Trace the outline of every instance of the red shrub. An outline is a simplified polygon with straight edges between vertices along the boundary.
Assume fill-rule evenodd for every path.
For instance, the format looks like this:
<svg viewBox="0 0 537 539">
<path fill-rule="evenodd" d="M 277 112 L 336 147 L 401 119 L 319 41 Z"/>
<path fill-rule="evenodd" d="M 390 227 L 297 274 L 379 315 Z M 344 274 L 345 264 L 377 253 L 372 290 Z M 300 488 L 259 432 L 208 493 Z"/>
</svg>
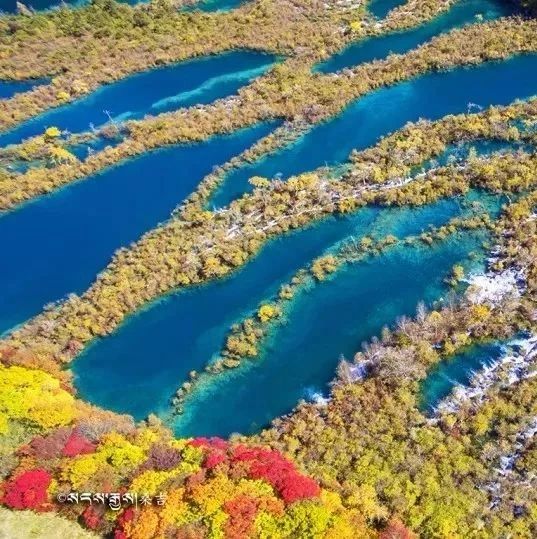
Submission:
<svg viewBox="0 0 537 539">
<path fill-rule="evenodd" d="M 92 506 L 88 506 L 82 514 L 82 516 L 84 523 L 89 529 L 96 530 L 99 526 L 101 522 L 102 516 L 100 512 L 96 508 Z"/>
<path fill-rule="evenodd" d="M 205 447 L 209 448 L 218 449 L 222 451 L 227 451 L 229 447 L 229 443 L 226 441 L 218 437 L 213 437 L 209 438 L 203 437 L 199 437 L 192 440 L 190 444 L 195 447 Z"/>
<path fill-rule="evenodd" d="M 286 504 L 292 503 L 298 500 L 310 498 L 318 496 L 320 493 L 320 488 L 316 482 L 311 478 L 295 472 L 286 476 L 279 485 L 279 492 Z"/>
<path fill-rule="evenodd" d="M 205 458 L 203 465 L 205 469 L 211 469 L 226 461 L 227 457 L 225 453 L 218 451 L 210 451 Z"/>
<path fill-rule="evenodd" d="M 47 498 L 47 489 L 51 481 L 51 475 L 43 469 L 35 469 L 23 473 L 17 477 L 6 482 L 3 503 L 12 508 L 17 509 L 31 509 L 38 510 L 43 508 Z"/>
<path fill-rule="evenodd" d="M 379 539 L 413 539 L 417 536 L 410 530 L 396 517 L 392 517 L 387 524 L 385 528 L 381 531 L 379 535 Z"/>
<path fill-rule="evenodd" d="M 275 488 L 286 503 L 291 503 L 300 499 L 315 497 L 319 495 L 320 489 L 316 482 L 312 479 L 299 473 L 292 462 L 288 461 L 280 452 L 261 448 L 248 448 L 244 446 L 237 446 L 234 451 L 233 460 L 240 462 L 250 462 L 250 477 L 256 479 L 263 479 L 268 482 Z"/>
<path fill-rule="evenodd" d="M 49 460 L 60 457 L 63 448 L 69 437 L 70 433 L 70 429 L 66 428 L 60 428 L 45 436 L 38 436 L 31 441 L 29 445 L 34 456 L 39 459 Z"/>
<path fill-rule="evenodd" d="M 120 514 L 116 520 L 116 527 L 114 531 L 114 539 L 128 539 L 124 531 L 125 524 L 129 522 L 134 518 L 135 514 L 135 510 L 133 507 L 129 507 Z"/>
<path fill-rule="evenodd" d="M 225 503 L 224 510 L 228 513 L 229 517 L 226 523 L 225 535 L 227 539 L 241 539 L 251 536 L 252 526 L 258 510 L 257 503 L 255 499 L 246 495 L 240 495 Z"/>
<path fill-rule="evenodd" d="M 82 454 L 92 453 L 95 449 L 95 445 L 88 440 L 81 434 L 75 430 L 74 430 L 69 437 L 63 449 L 62 454 L 67 457 L 73 457 Z"/>
</svg>

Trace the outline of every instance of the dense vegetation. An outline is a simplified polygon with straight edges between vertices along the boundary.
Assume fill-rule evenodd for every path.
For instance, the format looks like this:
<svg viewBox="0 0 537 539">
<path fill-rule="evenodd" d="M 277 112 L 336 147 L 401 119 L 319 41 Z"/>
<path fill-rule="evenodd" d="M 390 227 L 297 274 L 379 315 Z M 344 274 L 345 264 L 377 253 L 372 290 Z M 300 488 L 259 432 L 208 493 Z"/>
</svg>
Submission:
<svg viewBox="0 0 537 539">
<path fill-rule="evenodd" d="M 51 306 L 0 340 L 0 504 L 0 531 L 8 535 L 41 533 L 42 537 L 189 538 L 447 538 L 537 537 L 537 213 L 537 99 L 407 125 L 366 150 L 352 152 L 346 164 L 307 172 L 286 180 L 251 178 L 253 190 L 221 210 L 209 210 L 209 198 L 231 170 L 282 148 L 369 91 L 429 72 L 537 51 L 537 24 L 533 19 L 515 18 L 473 24 L 438 37 L 416 49 L 329 75 L 314 74 L 310 67 L 357 39 L 407 28 L 428 20 L 455 2 L 448 0 L 410 0 L 377 22 L 361 4 L 299 0 L 256 0 L 229 12 L 179 11 L 180 3 L 163 0 L 132 6 L 108 0 L 96 0 L 82 8 L 0 18 L 0 79 L 51 76 L 50 83 L 0 102 L 0 128 L 6 129 L 49 108 L 75 100 L 102 85 L 141 70 L 195 56 L 237 48 L 253 48 L 286 55 L 286 60 L 230 98 L 123 124 L 120 142 L 80 161 L 69 151 L 74 143 L 116 134 L 109 125 L 93 133 L 62 134 L 62 126 L 50 126 L 42 135 L 0 151 L 0 209 L 7 209 L 160 146 L 196 141 L 275 118 L 286 120 L 282 126 L 210 173 L 166 221 L 127 248 L 120 249 L 88 290 Z M 452 268 L 450 295 L 431 309 L 420 304 L 413 319 L 403 317 L 348 358 L 341 359 L 327 402 L 301 403 L 290 415 L 276 419 L 271 428 L 252 437 L 176 439 L 163 421 L 152 415 L 140 423 L 82 401 L 76 394 L 68 364 L 95 339 L 109 335 L 132 313 L 172 291 L 223 277 L 244 265 L 272 239 L 330 216 L 357 212 L 366 206 L 424 206 L 445 197 L 464 197 L 472 189 L 504 196 L 505 202 L 497 220 L 475 205 L 445 224 L 408 238 L 369 235 L 329 247 L 230 330 L 219 359 L 179 388 L 173 402 L 178 412 L 198 385 L 261 354 L 265 338 L 282 318 L 285 310 L 308 286 L 331 286 L 332 277 L 346 265 L 359 263 L 395 248 L 427 248 L 465 231 L 486 234 L 491 243 L 486 274 L 464 286 L 461 267 Z M 420 387 L 432 369 L 472 344 L 517 341 L 493 366 L 473 378 L 476 388 L 459 389 L 433 410 L 422 410 Z M 453 145 L 484 140 L 510 142 L 514 149 L 440 165 L 434 161 Z M 22 174 L 8 168 L 20 161 L 34 165 Z M 103 493 L 101 500 L 86 496 L 81 493 Z M 129 492 L 145 496 L 134 504 Z"/>
<path fill-rule="evenodd" d="M 56 155 L 57 167 L 33 167 L 24 174 L 0 172 L 0 209 L 8 209 L 19 203 L 76 180 L 86 177 L 129 157 L 166 145 L 203 140 L 218 133 L 227 133 L 263 120 L 280 118 L 312 124 L 322 121 L 339 112 L 351 101 L 377 88 L 404 80 L 431 70 L 444 70 L 460 65 L 476 65 L 488 60 L 500 60 L 515 54 L 537 51 L 537 23 L 533 20 L 509 18 L 490 23 L 472 25 L 438 37 L 404 55 L 391 55 L 384 60 L 363 64 L 335 75 L 311 74 L 311 63 L 299 58 L 291 58 L 241 90 L 238 95 L 207 105 L 165 113 L 144 120 L 128 122 L 124 127 L 128 136 L 119 144 L 96 153 L 82 162 L 71 159 L 64 154 Z M 30 155 L 43 152 L 42 144 L 52 145 L 45 135 L 30 143 L 39 147 L 30 151 Z M 27 142 L 16 154 L 27 154 L 29 146 Z M 57 142 L 53 141 L 52 148 L 58 148 Z"/>
</svg>

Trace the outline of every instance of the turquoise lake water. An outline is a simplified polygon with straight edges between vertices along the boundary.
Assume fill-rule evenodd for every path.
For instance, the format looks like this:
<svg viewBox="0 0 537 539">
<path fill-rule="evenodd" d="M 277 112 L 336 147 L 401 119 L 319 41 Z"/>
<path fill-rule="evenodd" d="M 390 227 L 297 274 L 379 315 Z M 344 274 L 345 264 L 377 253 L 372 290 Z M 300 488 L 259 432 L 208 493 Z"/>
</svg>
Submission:
<svg viewBox="0 0 537 539">
<path fill-rule="evenodd" d="M 6 99 L 11 97 L 18 93 L 26 92 L 30 90 L 34 87 L 46 83 L 46 81 L 41 79 L 34 79 L 36 80 L 16 81 L 12 81 L 0 80 L 0 99 Z"/>
<path fill-rule="evenodd" d="M 367 3 L 367 8 L 371 13 L 371 14 L 380 19 L 382 19 L 393 9 L 405 3 L 405 0 L 372 0 Z"/>
<path fill-rule="evenodd" d="M 442 297 L 446 290 L 443 280 L 453 265 L 460 262 L 472 251 L 478 250 L 482 240 L 468 234 L 434 247 L 414 249 L 397 248 L 368 262 L 349 266 L 336 275 L 331 282 L 316 287 L 298 297 L 288 315 L 288 323 L 277 330 L 258 362 L 252 362 L 247 369 L 232 372 L 191 395 L 185 406 L 185 414 L 176 419 L 174 429 L 178 436 L 213 435 L 226 436 L 234 432 L 253 433 L 268 425 L 276 417 L 291 411 L 300 399 L 307 399 L 316 393 L 327 392 L 327 385 L 334 376 L 341 355 L 351 359 L 363 342 L 380 333 L 383 326 L 394 323 L 401 314 L 414 315 L 418 302 L 422 300 L 429 304 Z"/>
<path fill-rule="evenodd" d="M 106 170 L 94 177 L 77 182 L 48 196 L 42 197 L 11 212 L 0 215 L 0 235 L 3 247 L 10 251 L 10 262 L 0 264 L 0 281 L 3 285 L 0 301 L 0 333 L 40 311 L 44 304 L 60 298 L 69 292 L 83 292 L 101 269 L 103 269 L 116 249 L 138 239 L 145 232 L 168 218 L 170 213 L 213 167 L 223 163 L 232 156 L 242 151 L 272 130 L 275 124 L 262 124 L 228 136 L 216 137 L 204 143 L 172 147 L 149 153 Z"/>
<path fill-rule="evenodd" d="M 358 238 L 373 231 L 406 235 L 420 232 L 430 224 L 441 224 L 461 211 L 460 200 L 452 199 L 419 210 L 401 209 L 378 210 L 370 208 L 344 219 L 330 218 L 315 226 L 291 234 L 269 243 L 255 259 L 242 269 L 226 279 L 183 291 L 154 304 L 148 309 L 133 316 L 111 336 L 97 342 L 74 363 L 76 385 L 82 396 L 110 409 L 131 413 L 137 418 L 142 418 L 152 411 L 166 409 L 170 397 L 192 369 L 201 370 L 220 348 L 230 326 L 246 313 L 256 308 L 261 301 L 275 293 L 281 283 L 289 279 L 297 270 L 334 243 L 352 235 Z M 295 403 L 296 390 L 287 402 Z M 379 269 L 373 265 L 370 270 L 375 272 Z M 155 353 L 155 345 L 158 350 L 158 359 Z M 151 362 L 143 359 L 152 356 Z M 267 409 L 269 415 L 275 410 Z"/>
<path fill-rule="evenodd" d="M 448 11 L 422 25 L 412 29 L 371 38 L 359 41 L 350 45 L 340 52 L 316 67 L 315 70 L 324 73 L 329 73 L 377 59 L 383 59 L 391 53 L 404 53 L 422 44 L 440 34 L 469 23 L 478 22 L 477 15 L 481 16 L 481 20 L 492 20 L 514 13 L 514 4 L 500 0 L 465 0 L 458 2 Z"/>
<path fill-rule="evenodd" d="M 435 120 L 445 115 L 466 112 L 470 102 L 485 107 L 491 105 L 506 105 L 518 98 L 526 98 L 537 94 L 537 55 L 524 55 L 500 62 L 495 62 L 471 68 L 459 68 L 445 72 L 427 74 L 406 82 L 372 92 L 350 105 L 337 117 L 315 127 L 293 144 L 252 164 L 231 171 L 219 191 L 214 195 L 211 204 L 217 207 L 225 206 L 232 200 L 253 189 L 247 181 L 253 176 L 262 176 L 267 178 L 286 177 L 322 166 L 338 164 L 346 160 L 353 149 L 363 149 L 376 143 L 379 138 L 402 127 L 408 122 L 424 118 Z"/>
<path fill-rule="evenodd" d="M 268 70 L 276 60 L 276 56 L 250 51 L 235 51 L 227 53 L 190 60 L 176 64 L 139 73 L 100 88 L 86 97 L 42 114 L 0 135 L 0 146 L 19 142 L 23 139 L 42 133 L 49 126 L 56 126 L 63 130 L 78 132 L 89 130 L 91 124 L 98 126 L 108 122 L 108 117 L 104 111 L 108 111 L 113 119 L 117 121 L 140 118 L 148 114 L 156 114 L 196 104 L 207 104 L 217 99 L 234 94 L 237 90 Z"/>
<path fill-rule="evenodd" d="M 184 8 L 184 11 L 191 11 L 198 10 L 206 12 L 228 11 L 248 2 L 248 0 L 200 0 L 195 4 L 191 6 Z"/>
<path fill-rule="evenodd" d="M 421 384 L 421 397 L 420 408 L 425 412 L 432 412 L 439 402 L 450 394 L 456 384 L 467 385 L 474 372 L 478 371 L 486 365 L 493 362 L 501 356 L 504 349 L 500 343 L 492 342 L 493 343 L 480 344 L 469 347 L 452 357 L 441 362 L 431 370 Z"/>
</svg>

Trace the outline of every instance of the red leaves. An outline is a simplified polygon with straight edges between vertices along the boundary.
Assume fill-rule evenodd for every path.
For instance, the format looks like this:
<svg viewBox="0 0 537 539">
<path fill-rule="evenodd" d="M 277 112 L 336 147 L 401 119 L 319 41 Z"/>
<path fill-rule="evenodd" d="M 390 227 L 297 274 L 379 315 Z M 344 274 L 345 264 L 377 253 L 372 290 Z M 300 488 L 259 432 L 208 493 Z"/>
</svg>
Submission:
<svg viewBox="0 0 537 539">
<path fill-rule="evenodd" d="M 207 438 L 205 437 L 199 437 L 192 440 L 189 444 L 195 447 L 201 447 L 217 449 L 225 452 L 228 450 L 229 446 L 228 442 L 220 438 L 216 437 Z"/>
<path fill-rule="evenodd" d="M 298 500 L 319 496 L 320 489 L 317 483 L 312 479 L 299 473 L 292 462 L 288 460 L 280 453 L 273 450 L 256 447 L 249 447 L 242 445 L 232 446 L 227 442 L 218 438 L 196 438 L 190 443 L 196 447 L 201 447 L 207 450 L 203 466 L 206 470 L 210 470 L 225 462 L 231 466 L 230 474 L 236 468 L 243 468 L 246 476 L 252 479 L 262 479 L 268 482 L 279 494 L 287 505 Z"/>
<path fill-rule="evenodd" d="M 98 528 L 101 523 L 102 519 L 102 515 L 100 513 L 95 507 L 90 505 L 86 508 L 82 514 L 82 517 L 86 526 L 90 529 L 95 530 Z"/>
<path fill-rule="evenodd" d="M 227 539 L 241 539 L 251 536 L 251 531 L 258 509 L 258 505 L 256 499 L 246 495 L 241 495 L 229 501 L 224 505 L 224 509 L 229 516 L 229 518 L 226 523 L 226 533 L 225 535 Z"/>
<path fill-rule="evenodd" d="M 388 522 L 385 528 L 381 531 L 379 535 L 379 539 L 415 539 L 416 535 L 403 524 L 401 520 L 396 517 L 392 517 Z"/>
<path fill-rule="evenodd" d="M 135 508 L 129 507 L 122 512 L 118 517 L 116 521 L 117 528 L 114 531 L 114 539 L 128 539 L 128 538 L 124 530 L 126 524 L 134 519 L 135 513 Z"/>
<path fill-rule="evenodd" d="M 225 453 L 218 451 L 209 452 L 204 461 L 204 466 L 206 469 L 210 469 L 214 468 L 220 464 L 227 461 L 227 457 Z"/>
<path fill-rule="evenodd" d="M 46 471 L 42 469 L 35 469 L 23 473 L 5 484 L 5 494 L 3 498 L 3 503 L 12 508 L 17 509 L 32 509 L 37 510 L 44 509 L 47 498 L 47 489 L 51 481 L 51 475 Z"/>
<path fill-rule="evenodd" d="M 218 437 L 207 438 L 199 437 L 191 441 L 190 444 L 195 447 L 200 447 L 208 450 L 207 451 L 203 465 L 207 469 L 212 469 L 228 460 L 228 456 L 227 454 L 229 446 L 228 442 Z"/>
<path fill-rule="evenodd" d="M 62 451 L 63 456 L 69 457 L 73 457 L 82 454 L 92 453 L 95 449 L 95 445 L 93 444 L 75 430 L 74 430 L 69 437 Z"/>
<path fill-rule="evenodd" d="M 275 487 L 278 489 L 281 496 L 286 504 L 292 503 L 298 500 L 311 498 L 319 496 L 320 492 L 320 486 L 311 478 L 295 472 L 289 474 L 281 479 Z"/>
<path fill-rule="evenodd" d="M 261 448 L 246 448 L 242 446 L 238 446 L 235 450 L 235 460 L 240 461 L 250 461 L 250 477 L 256 479 L 264 479 L 276 489 L 287 505 L 301 499 L 311 498 L 318 496 L 320 492 L 320 488 L 314 480 L 306 476 L 301 474 L 296 470 L 295 466 L 278 452 Z"/>
</svg>

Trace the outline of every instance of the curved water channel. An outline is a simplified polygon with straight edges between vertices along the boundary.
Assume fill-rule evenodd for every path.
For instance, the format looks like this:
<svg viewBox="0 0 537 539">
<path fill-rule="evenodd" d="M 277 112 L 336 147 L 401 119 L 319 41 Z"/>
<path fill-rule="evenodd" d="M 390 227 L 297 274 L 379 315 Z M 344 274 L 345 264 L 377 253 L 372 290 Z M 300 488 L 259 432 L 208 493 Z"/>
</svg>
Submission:
<svg viewBox="0 0 537 539">
<path fill-rule="evenodd" d="M 43 133 L 47 127 L 54 126 L 72 132 L 80 132 L 88 130 L 92 126 L 99 126 L 111 120 L 118 122 L 130 119 L 138 119 L 148 114 L 153 115 L 197 104 L 207 104 L 217 99 L 234 94 L 237 90 L 265 72 L 273 65 L 277 58 L 273 55 L 250 51 L 239 50 L 217 55 L 198 58 L 138 73 L 102 87 L 85 97 L 41 114 L 0 135 L 0 146 L 17 143 L 24 139 Z"/>
<path fill-rule="evenodd" d="M 383 326 L 394 323 L 401 314 L 413 315 L 420 300 L 430 304 L 447 292 L 443 280 L 453 265 L 462 261 L 473 251 L 479 251 L 482 238 L 469 234 L 430 248 L 424 247 L 418 250 L 399 248 L 368 263 L 350 266 L 339 274 L 327 286 L 319 286 L 296 300 L 288 316 L 288 324 L 274 333 L 272 341 L 265 348 L 258 362 L 252 362 L 248 368 L 234 371 L 193 393 L 185 404 L 185 413 L 177 418 L 174 424 L 176 434 L 181 436 L 200 435 L 212 435 L 227 436 L 235 432 L 246 434 L 256 432 L 269 425 L 271 420 L 290 411 L 298 401 L 326 391 L 328 382 L 333 378 L 339 359 L 343 356 L 350 357 L 360 349 L 361 343 L 380 333 Z"/>
<path fill-rule="evenodd" d="M 229 325 L 276 291 L 279 285 L 310 260 L 344 237 L 369 233 L 372 227 L 401 235 L 417 233 L 432 223 L 440 224 L 461 211 L 459 200 L 448 200 L 423 209 L 382 210 L 370 208 L 343 219 L 330 218 L 317 225 L 270 242 L 258 257 L 227 279 L 171 295 L 129 318 L 112 336 L 95 342 L 73 365 L 82 397 L 108 408 L 141 417 L 166 408 L 169 397 L 191 369 L 201 369 L 221 345 Z M 175 426 L 179 434 L 225 434 L 235 431 L 249 432 L 263 426 L 275 416 L 290 410 L 297 400 L 312 391 L 324 390 L 333 373 L 340 353 L 356 352 L 359 344 L 402 313 L 412 314 L 419 299 L 432 301 L 445 293 L 442 279 L 452 265 L 479 248 L 483 238 L 469 235 L 424 250 L 398 248 L 368 263 L 355 265 L 341 272 L 329 286 L 316 287 L 293 303 L 289 324 L 277 332 L 277 343 L 267 345 L 264 360 L 251 369 L 238 371 L 198 394 Z M 82 291 L 105 264 L 114 249 L 133 240 L 164 218 L 212 167 L 237 154 L 274 127 L 263 125 L 225 137 L 217 137 L 205 143 L 171 148 L 144 155 L 0 217 L 0 236 L 11 243 L 6 248 L 15 258 L 0 269 L 5 287 L 0 302 L 1 328 L 7 329 L 40 309 L 39 305 L 73 291 Z M 253 175 L 273 177 L 280 173 L 285 177 L 326 164 L 342 163 L 353 148 L 366 148 L 382 136 L 419 117 L 437 118 L 466 110 L 467 103 L 506 104 L 537 92 L 537 55 L 528 55 L 471 69 L 459 68 L 449 72 L 430 74 L 369 94 L 351 105 L 338 117 L 313 129 L 297 143 L 253 165 L 231 173 L 215 201 L 223 205 L 248 189 L 247 179 Z M 178 93 L 162 87 L 167 95 L 150 95 L 143 106 L 170 103 L 162 100 Z M 139 108 L 127 106 L 123 113 L 142 114 Z M 185 100 L 192 96 L 192 89 L 179 89 Z M 48 113 L 63 113 L 67 123 L 71 121 L 68 110 Z M 89 119 L 72 119 L 81 125 Z"/>
<path fill-rule="evenodd" d="M 84 291 L 108 262 L 116 249 L 138 239 L 141 235 L 169 217 L 171 211 L 189 194 L 195 189 L 200 180 L 216 166 L 223 163 L 252 144 L 273 129 L 274 124 L 266 123 L 227 136 L 215 137 L 204 143 L 175 146 L 145 154 L 73 184 L 50 195 L 35 200 L 13 211 L 0 216 L 0 233 L 3 248 L 10 251 L 10 263 L 0 265 L 0 281 L 3 285 L 0 301 L 0 333 L 39 312 L 44 304 L 57 300 L 68 293 Z"/>
<path fill-rule="evenodd" d="M 449 10 L 423 25 L 400 32 L 396 32 L 363 40 L 353 43 L 331 58 L 315 67 L 315 71 L 323 73 L 331 73 L 363 63 L 385 58 L 391 53 L 403 54 L 438 35 L 471 23 L 492 20 L 515 13 L 514 4 L 501 0 L 459 0 Z"/>
<path fill-rule="evenodd" d="M 253 175 L 269 178 L 280 177 L 284 178 L 325 165 L 331 166 L 345 161 L 353 149 L 361 150 L 372 145 L 381 137 L 402 127 L 409 121 L 416 121 L 421 118 L 436 120 L 446 115 L 466 112 L 470 102 L 485 107 L 492 105 L 506 105 L 518 98 L 523 99 L 537 94 L 537 55 L 521 55 L 505 61 L 489 63 L 471 68 L 460 67 L 450 71 L 426 74 L 406 82 L 374 91 L 348 106 L 340 115 L 322 124 L 316 126 L 291 145 L 256 162 L 231 171 L 220 189 L 212 198 L 211 205 L 217 207 L 225 206 L 253 188 L 248 181 Z"/>
<path fill-rule="evenodd" d="M 467 385 L 475 372 L 498 359 L 504 352 L 504 344 L 496 342 L 477 344 L 469 347 L 441 362 L 432 369 L 420 385 L 420 408 L 425 412 L 432 412 L 440 401 L 449 395 L 456 385 Z"/>
<path fill-rule="evenodd" d="M 380 235 L 393 233 L 401 237 L 420 232 L 431 224 L 441 224 L 464 211 L 460 201 L 452 198 L 420 209 L 386 209 L 368 208 L 346 218 L 329 218 L 314 226 L 287 235 L 269 243 L 255 259 L 233 275 L 223 280 L 185 290 L 169 296 L 130 318 L 111 336 L 95 342 L 74 364 L 77 385 L 82 397 L 113 410 L 128 412 L 141 419 L 153 411 L 165 412 L 171 395 L 192 369 L 200 370 L 220 348 L 231 325 L 277 291 L 278 287 L 313 258 L 335 243 L 352 235 L 357 238 L 374 231 Z M 432 286 L 430 295 L 435 295 L 443 276 L 469 249 L 478 247 L 477 241 L 462 241 L 449 246 L 447 255 L 442 255 L 437 265 L 428 263 L 428 252 L 424 252 L 425 262 L 407 254 L 409 267 L 392 276 L 393 264 L 383 270 L 384 259 L 380 258 L 362 267 L 364 278 L 359 280 L 363 295 L 369 291 L 369 273 L 374 274 L 380 287 L 392 292 L 406 269 L 418 272 L 403 294 L 384 301 L 390 306 L 387 312 L 378 315 L 382 325 L 391 322 L 392 314 L 412 311 L 428 286 Z M 283 394 L 275 385 L 265 387 L 260 402 L 250 403 L 241 397 L 246 388 L 232 390 L 233 382 L 228 385 L 230 394 L 236 391 L 238 407 L 244 407 L 246 415 L 263 410 L 263 419 L 254 421 L 257 426 L 267 418 L 289 410 L 302 394 L 307 375 L 303 380 L 298 371 L 288 379 L 286 371 L 278 374 L 286 388 Z M 317 353 L 318 372 L 312 378 L 319 384 L 325 384 L 332 377 L 339 353 L 333 357 L 325 355 L 326 348 L 321 347 Z M 211 423 L 212 407 L 205 408 L 203 397 L 189 408 L 190 426 L 201 434 L 210 433 L 203 426 L 203 420 Z M 359 302 L 354 310 L 345 308 L 342 315 L 351 322 L 359 313 L 370 314 Z M 262 378 L 272 371 L 273 355 L 272 350 L 258 370 Z M 278 394 L 279 407 L 268 406 L 264 395 L 274 391 Z M 331 347 L 346 346 L 339 335 L 328 340 Z M 335 288 L 337 300 L 352 304 L 352 300 L 341 295 L 341 289 Z M 318 313 L 331 313 L 321 301 Z M 377 308 L 372 293 L 369 297 L 370 309 Z M 230 432 L 244 428 L 243 424 L 232 427 Z M 222 410 L 217 414 L 219 423 L 226 411 Z M 294 345 L 300 345 L 302 338 L 298 334 Z M 211 434 L 227 434 L 222 429 Z M 324 338 L 328 334 L 322 330 L 319 337 Z M 312 325 L 312 330 L 317 331 L 319 326 Z M 293 334 L 294 321 L 289 327 Z M 362 326 L 362 318 L 355 325 Z M 279 332 L 277 349 L 281 343 Z M 360 339 L 353 344 L 359 347 Z M 120 384 L 123 391 L 116 391 Z"/>
</svg>

